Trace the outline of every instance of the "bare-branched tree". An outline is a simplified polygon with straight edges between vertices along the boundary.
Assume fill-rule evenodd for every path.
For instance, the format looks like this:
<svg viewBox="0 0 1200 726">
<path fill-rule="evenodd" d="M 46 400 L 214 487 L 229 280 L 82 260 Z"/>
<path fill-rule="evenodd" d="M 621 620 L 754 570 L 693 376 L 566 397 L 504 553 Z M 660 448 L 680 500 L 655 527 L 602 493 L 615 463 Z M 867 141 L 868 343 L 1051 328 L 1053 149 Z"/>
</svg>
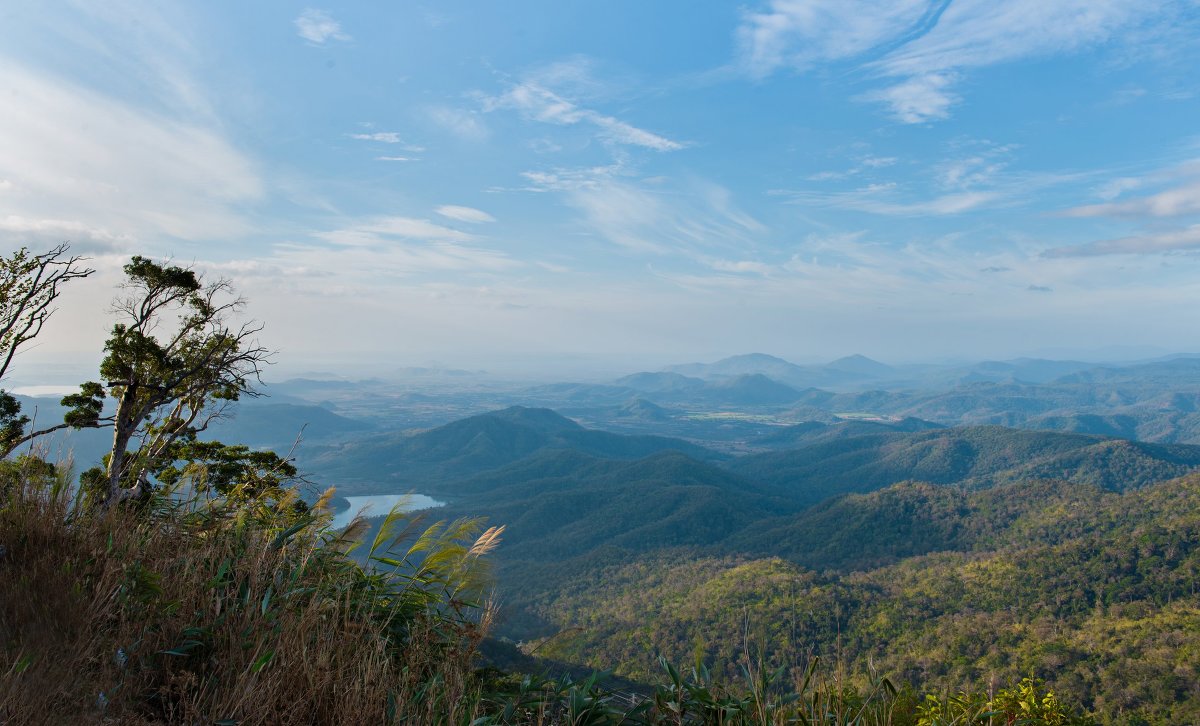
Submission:
<svg viewBox="0 0 1200 726">
<path fill-rule="evenodd" d="M 4 379 L 16 355 L 23 346 L 37 337 L 56 310 L 56 302 L 65 283 L 92 275 L 94 270 L 83 265 L 84 257 L 69 255 L 69 244 L 63 243 L 42 254 L 34 254 L 24 247 L 0 261 L 0 382 Z M 66 423 L 35 431 L 27 431 L 29 417 L 22 415 L 20 402 L 8 392 L 0 390 L 0 458 L 7 456 L 23 444 L 34 438 L 73 425 Z"/>
</svg>

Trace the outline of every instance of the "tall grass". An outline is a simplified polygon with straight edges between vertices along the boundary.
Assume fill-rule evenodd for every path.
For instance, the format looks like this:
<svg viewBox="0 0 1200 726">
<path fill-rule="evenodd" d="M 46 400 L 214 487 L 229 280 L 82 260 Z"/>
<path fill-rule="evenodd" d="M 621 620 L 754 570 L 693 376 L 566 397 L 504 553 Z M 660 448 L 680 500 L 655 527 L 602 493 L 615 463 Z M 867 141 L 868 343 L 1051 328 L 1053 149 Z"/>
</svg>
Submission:
<svg viewBox="0 0 1200 726">
<path fill-rule="evenodd" d="M 700 663 L 685 673 L 663 660 L 662 682 L 636 693 L 612 691 L 598 673 L 585 678 L 517 675 L 477 670 L 476 653 L 494 614 L 479 598 L 487 582 L 486 557 L 503 531 L 470 519 L 424 526 L 418 518 L 393 508 L 369 544 L 359 541 L 370 529 L 362 519 L 340 532 L 331 530 L 323 499 L 312 509 L 299 505 L 294 494 L 281 490 L 252 499 L 237 491 L 219 498 L 160 493 L 142 508 L 93 509 L 80 499 L 64 472 L 33 457 L 0 462 L 0 724 L 462 724 L 749 726 L 753 725 L 956 726 L 1072 725 L 1088 723 L 1030 680 L 990 696 L 966 693 L 920 698 L 875 673 L 853 686 L 840 668 L 823 667 L 815 657 L 799 668 L 770 668 L 761 660 L 745 659 L 740 682 L 718 682 Z M 367 569 L 349 556 L 358 547 L 366 547 Z"/>
<path fill-rule="evenodd" d="M 0 723 L 196 723 L 283 724 L 468 723 L 478 714 L 478 683 L 473 670 L 474 651 L 489 626 L 490 607 L 474 607 L 483 578 L 481 557 L 497 542 L 498 530 L 481 531 L 478 521 L 462 521 L 419 529 L 416 519 L 393 510 L 369 550 L 377 568 L 363 570 L 346 555 L 365 528 L 358 522 L 341 534 L 328 529 L 328 516 L 299 507 L 291 494 L 259 499 L 156 496 L 147 509 L 92 510 L 71 494 L 62 474 L 35 459 L 1 462 L 0 483 Z"/>
</svg>

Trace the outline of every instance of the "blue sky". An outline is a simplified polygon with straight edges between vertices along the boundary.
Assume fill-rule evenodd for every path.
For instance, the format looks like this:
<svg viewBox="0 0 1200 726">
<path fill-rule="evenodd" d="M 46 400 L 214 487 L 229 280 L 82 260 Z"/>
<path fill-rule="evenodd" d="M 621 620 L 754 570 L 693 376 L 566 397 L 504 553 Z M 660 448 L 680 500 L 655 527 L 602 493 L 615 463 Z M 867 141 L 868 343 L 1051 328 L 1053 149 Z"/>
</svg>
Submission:
<svg viewBox="0 0 1200 726">
<path fill-rule="evenodd" d="M 8 248 L 70 240 L 101 272 L 77 287 L 32 359 L 97 351 L 109 324 L 105 307 L 122 260 L 135 253 L 169 257 L 235 280 L 282 360 L 383 366 L 433 363 L 486 368 L 540 361 L 603 361 L 635 368 L 758 350 L 808 361 L 858 352 L 891 361 L 1099 351 L 1195 350 L 1200 319 L 1200 6 L 1195 2 L 1028 0 L 685 2 L 174 3 L 123 0 L 101 3 L 17 2 L 0 12 L 0 240 Z"/>
</svg>

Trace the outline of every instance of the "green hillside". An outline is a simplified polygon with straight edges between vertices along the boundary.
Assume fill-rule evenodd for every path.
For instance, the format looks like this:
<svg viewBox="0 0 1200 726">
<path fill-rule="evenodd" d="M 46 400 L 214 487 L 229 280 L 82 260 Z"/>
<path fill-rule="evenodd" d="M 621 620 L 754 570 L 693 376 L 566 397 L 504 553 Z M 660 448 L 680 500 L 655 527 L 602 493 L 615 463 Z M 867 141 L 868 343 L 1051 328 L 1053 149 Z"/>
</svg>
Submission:
<svg viewBox="0 0 1200 726">
<path fill-rule="evenodd" d="M 1115 490 L 1134 488 L 1183 474 L 1200 465 L 1200 446 L 1137 444 L 1086 435 L 1029 431 L 987 426 L 904 433 L 873 434 L 821 441 L 798 449 L 742 457 L 728 463 L 729 470 L 770 487 L 784 490 L 798 502 L 811 504 L 845 493 L 870 491 L 909 479 L 941 484 L 961 482 L 976 486 L 1034 478 L 1059 478 Z"/>
<path fill-rule="evenodd" d="M 551 656 L 594 664 L 622 662 L 619 672 L 636 677 L 650 672 L 655 653 L 679 660 L 699 659 L 716 667 L 738 660 L 748 641 L 777 663 L 796 663 L 811 649 L 865 672 L 867 663 L 901 678 L 951 689 L 1031 674 L 1045 679 L 1056 692 L 1069 694 L 1114 723 L 1136 715 L 1152 723 L 1193 723 L 1200 719 L 1200 658 L 1200 599 L 1195 588 L 1200 571 L 1200 477 L 1190 477 L 1123 494 L 1038 483 L 944 496 L 933 488 L 909 485 L 883 493 L 843 500 L 844 510 L 824 513 L 828 519 L 865 505 L 860 521 L 848 523 L 852 533 L 827 548 L 832 554 L 853 537 L 887 547 L 908 538 L 903 524 L 881 530 L 871 525 L 888 506 L 915 505 L 896 514 L 915 531 L 929 530 L 926 545 L 958 550 L 916 557 L 892 550 L 899 562 L 856 574 L 819 573 L 780 558 L 664 552 L 626 564 L 608 564 L 586 574 L 587 586 L 571 590 L 570 597 L 541 599 L 544 617 L 570 631 L 545 646 Z M 917 512 L 928 502 L 941 508 L 931 515 Z"/>
<path fill-rule="evenodd" d="M 420 488 L 425 492 L 454 494 L 456 481 L 510 464 L 541 451 L 567 449 L 598 457 L 621 459 L 634 459 L 665 451 L 678 451 L 698 459 L 719 460 L 722 455 L 682 440 L 650 435 L 623 435 L 588 429 L 548 409 L 512 407 L 503 410 L 475 416 L 416 434 L 392 433 L 361 437 L 352 442 L 320 449 L 307 459 L 307 464 L 321 476 L 346 482 L 344 493 L 368 486 L 376 491 L 389 488 Z"/>
<path fill-rule="evenodd" d="M 791 505 L 721 469 L 670 450 L 633 461 L 597 458 L 577 451 L 546 451 L 501 469 L 459 482 L 454 504 L 438 515 L 484 511 L 491 521 L 506 522 L 506 544 L 498 559 L 506 564 L 521 560 L 565 559 L 601 548 L 618 548 L 635 553 L 676 545 L 705 545 L 717 541 Z"/>
</svg>

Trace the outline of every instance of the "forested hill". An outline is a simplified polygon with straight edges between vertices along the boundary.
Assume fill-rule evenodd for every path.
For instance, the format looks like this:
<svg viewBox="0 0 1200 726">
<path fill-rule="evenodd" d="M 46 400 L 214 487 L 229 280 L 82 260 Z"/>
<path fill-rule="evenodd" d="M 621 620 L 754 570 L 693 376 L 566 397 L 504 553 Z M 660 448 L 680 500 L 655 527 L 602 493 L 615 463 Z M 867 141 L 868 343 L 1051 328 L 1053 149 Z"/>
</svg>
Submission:
<svg viewBox="0 0 1200 726">
<path fill-rule="evenodd" d="M 550 410 L 517 406 L 464 419 L 420 433 L 390 433 L 360 437 L 351 442 L 317 449 L 307 464 L 330 480 L 340 482 L 339 490 L 346 494 L 363 487 L 384 488 L 409 487 L 437 493 L 455 493 L 453 482 L 507 465 L 547 450 L 569 450 L 604 458 L 634 459 L 665 451 L 677 451 L 699 460 L 716 461 L 726 457 L 700 446 L 678 439 L 647 435 L 628 436 L 588 429 Z"/>
<path fill-rule="evenodd" d="M 1133 488 L 1185 474 L 1200 464 L 1200 447 L 1187 445 L 1156 445 L 1087 435 L 1017 430 L 994 426 L 985 426 L 912 432 L 894 432 L 821 439 L 795 449 L 742 457 L 727 464 L 730 470 L 746 478 L 784 491 L 798 503 L 812 504 L 839 494 L 870 491 L 908 479 L 940 484 L 960 483 L 972 487 L 990 486 L 997 483 L 1042 478 L 1058 478 L 1115 490 Z"/>
<path fill-rule="evenodd" d="M 1101 714 L 1120 708 L 1162 719 L 1164 714 L 1200 717 L 1200 697 L 1187 689 L 1200 673 L 1179 658 L 1200 640 L 1161 643 L 1166 628 L 1200 628 L 1195 584 L 1200 576 L 1200 477 L 1181 477 L 1200 465 L 1200 446 L 1150 444 L 1090 435 L 1010 429 L 996 426 L 939 428 L 921 420 L 818 423 L 779 429 L 772 440 L 782 450 L 731 458 L 679 439 L 593 431 L 550 410 L 515 407 L 412 434 L 373 435 L 320 453 L 344 475 L 403 472 L 412 489 L 448 500 L 438 519 L 481 515 L 507 526 L 496 561 L 503 637 L 526 641 L 559 633 L 539 653 L 640 678 L 652 675 L 659 653 L 678 663 L 700 659 L 718 670 L 736 665 L 748 631 L 773 662 L 795 662 L 811 649 L 836 659 L 838 638 L 849 671 L 865 672 L 868 660 L 895 677 L 950 690 L 1034 674 Z M 1158 685 L 1130 687 L 1123 679 L 1144 677 Z"/>
<path fill-rule="evenodd" d="M 1192 476 L 1119 494 L 1077 484 L 1032 482 L 973 492 L 908 483 L 863 496 L 851 496 L 729 541 L 729 554 L 674 549 L 622 562 L 597 558 L 588 570 L 578 571 L 568 596 L 524 590 L 520 597 L 563 634 L 545 645 L 547 655 L 594 665 L 621 663 L 620 673 L 636 677 L 652 672 L 656 655 L 719 667 L 735 661 L 747 641 L 773 663 L 796 663 L 811 651 L 842 662 L 850 671 L 866 672 L 868 664 L 903 681 L 927 683 L 949 691 L 1030 674 L 1045 679 L 1055 692 L 1078 700 L 1110 723 L 1200 723 L 1200 596 L 1200 477 Z"/>
</svg>

